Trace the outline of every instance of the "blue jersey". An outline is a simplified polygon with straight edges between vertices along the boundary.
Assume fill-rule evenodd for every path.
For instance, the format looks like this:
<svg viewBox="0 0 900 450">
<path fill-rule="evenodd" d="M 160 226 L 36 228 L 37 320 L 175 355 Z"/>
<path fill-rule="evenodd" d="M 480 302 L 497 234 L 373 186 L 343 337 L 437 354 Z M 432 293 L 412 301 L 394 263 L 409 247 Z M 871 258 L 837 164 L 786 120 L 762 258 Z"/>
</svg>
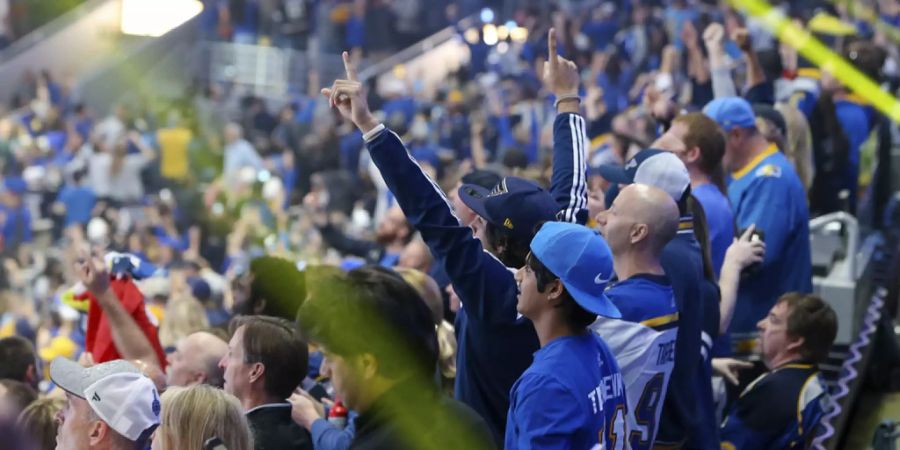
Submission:
<svg viewBox="0 0 900 450">
<path fill-rule="evenodd" d="M 875 123 L 875 111 L 865 100 L 856 95 L 849 95 L 835 101 L 835 110 L 838 121 L 849 143 L 849 152 L 847 164 L 844 168 L 843 178 L 840 187 L 849 191 L 850 211 L 855 211 L 860 165 L 861 148 L 870 135 Z"/>
<path fill-rule="evenodd" d="M 621 313 L 621 319 L 599 317 L 591 327 L 607 344 L 616 358 L 624 379 L 629 407 L 627 414 L 628 446 L 631 450 L 652 449 L 654 444 L 659 421 L 675 361 L 676 338 L 678 331 L 678 314 L 672 288 L 667 276 L 643 275 L 633 276 L 614 285 L 605 292 Z"/>
<path fill-rule="evenodd" d="M 757 270 L 740 281 L 733 319 L 729 330 L 735 343 L 735 351 L 742 353 L 752 348 L 757 322 L 767 315 L 779 296 L 788 292 L 812 292 L 811 259 L 809 235 L 809 216 L 805 190 L 791 163 L 773 144 L 742 169 L 732 174 L 728 190 L 730 200 L 734 209 L 738 228 L 742 230 L 753 224 L 764 234 L 766 253 L 764 261 Z"/>
<path fill-rule="evenodd" d="M 397 135 L 388 129 L 368 138 L 367 147 L 371 158 L 410 223 L 420 234 L 434 256 L 437 263 L 443 267 L 462 304 L 454 323 L 458 345 L 455 396 L 483 417 L 499 442 L 503 439 L 509 405 L 510 388 L 529 366 L 539 345 L 532 323 L 519 315 L 516 309 L 518 290 L 513 271 L 484 249 L 469 227 L 460 223 L 443 193 L 410 155 Z M 551 183 L 551 193 L 560 205 L 559 220 L 584 223 L 587 217 L 586 165 L 585 160 L 586 137 L 584 119 L 576 114 L 567 113 L 556 116 L 554 127 L 553 173 Z"/>
<path fill-rule="evenodd" d="M 719 277 L 727 248 L 731 245 L 734 238 L 734 219 L 731 206 L 727 197 L 713 184 L 707 183 L 696 187 L 691 191 L 704 210 L 709 230 L 710 254 L 715 275 Z"/>
<path fill-rule="evenodd" d="M 697 432 L 691 434 L 687 442 L 686 448 L 700 450 L 720 450 L 716 405 L 713 397 L 712 380 L 712 347 L 718 334 L 720 314 L 719 308 L 720 294 L 717 283 L 704 278 L 701 283 L 701 291 L 703 307 L 703 320 L 701 330 L 701 358 L 698 362 L 697 374 L 694 378 L 694 392 L 700 393 L 697 397 Z"/>
<path fill-rule="evenodd" d="M 626 448 L 625 417 L 627 407 L 624 382 L 615 359 L 603 341 L 591 332 L 579 335 L 556 338 L 534 354 L 534 361 L 512 388 L 504 448 L 508 450 L 543 449 L 570 449 L 589 450 L 602 444 L 604 449 L 617 450 Z"/>
<path fill-rule="evenodd" d="M 748 386 L 737 401 L 721 428 L 722 449 L 739 450 L 807 448 L 811 441 L 816 435 L 819 422 L 824 415 L 828 404 L 828 395 L 815 366 L 807 364 L 789 364 L 761 376 Z"/>
</svg>

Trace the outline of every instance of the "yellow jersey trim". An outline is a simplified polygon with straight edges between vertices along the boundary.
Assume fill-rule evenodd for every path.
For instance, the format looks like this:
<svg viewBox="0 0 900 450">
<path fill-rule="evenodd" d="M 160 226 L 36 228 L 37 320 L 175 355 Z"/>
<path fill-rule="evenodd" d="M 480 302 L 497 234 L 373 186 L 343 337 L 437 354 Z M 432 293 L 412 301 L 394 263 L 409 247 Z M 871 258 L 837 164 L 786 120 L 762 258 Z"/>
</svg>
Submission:
<svg viewBox="0 0 900 450">
<path fill-rule="evenodd" d="M 657 317 L 640 322 L 640 324 L 649 327 L 655 327 L 665 325 L 676 321 L 680 318 L 678 312 L 676 312 L 671 314 Z"/>
<path fill-rule="evenodd" d="M 737 171 L 732 173 L 732 178 L 736 180 L 741 178 L 748 173 L 765 159 L 778 151 L 777 145 L 773 143 L 769 145 L 767 149 L 757 156 L 742 168 Z"/>
</svg>

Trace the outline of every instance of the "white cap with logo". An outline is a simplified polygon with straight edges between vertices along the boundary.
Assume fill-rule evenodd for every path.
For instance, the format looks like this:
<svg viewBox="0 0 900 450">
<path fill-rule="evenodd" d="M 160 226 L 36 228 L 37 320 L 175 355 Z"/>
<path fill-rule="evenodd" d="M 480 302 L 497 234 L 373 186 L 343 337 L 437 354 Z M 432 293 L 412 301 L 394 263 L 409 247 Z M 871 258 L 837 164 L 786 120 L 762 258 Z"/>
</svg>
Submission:
<svg viewBox="0 0 900 450">
<path fill-rule="evenodd" d="M 159 395 L 155 386 L 135 365 L 125 360 L 117 360 L 89 367 L 84 367 L 73 361 L 59 357 L 50 362 L 50 379 L 62 389 L 87 401 L 95 413 L 114 430 L 131 441 L 143 440 L 149 437 L 159 423 L 160 407 Z"/>
</svg>

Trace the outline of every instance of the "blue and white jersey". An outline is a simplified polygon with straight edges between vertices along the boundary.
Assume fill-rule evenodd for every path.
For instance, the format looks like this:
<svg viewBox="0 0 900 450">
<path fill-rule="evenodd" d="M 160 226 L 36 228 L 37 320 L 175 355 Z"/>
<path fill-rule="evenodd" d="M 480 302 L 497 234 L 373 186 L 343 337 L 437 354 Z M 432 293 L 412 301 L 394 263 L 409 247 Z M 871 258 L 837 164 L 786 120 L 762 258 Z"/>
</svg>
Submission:
<svg viewBox="0 0 900 450">
<path fill-rule="evenodd" d="M 637 275 L 609 287 L 606 293 L 622 314 L 622 319 L 599 318 L 591 327 L 607 344 L 616 358 L 624 379 L 628 403 L 632 407 L 627 411 L 626 420 L 628 447 L 633 450 L 652 448 L 656 437 L 659 421 L 675 361 L 675 351 L 679 317 L 671 285 L 665 276 L 651 275 Z"/>
</svg>

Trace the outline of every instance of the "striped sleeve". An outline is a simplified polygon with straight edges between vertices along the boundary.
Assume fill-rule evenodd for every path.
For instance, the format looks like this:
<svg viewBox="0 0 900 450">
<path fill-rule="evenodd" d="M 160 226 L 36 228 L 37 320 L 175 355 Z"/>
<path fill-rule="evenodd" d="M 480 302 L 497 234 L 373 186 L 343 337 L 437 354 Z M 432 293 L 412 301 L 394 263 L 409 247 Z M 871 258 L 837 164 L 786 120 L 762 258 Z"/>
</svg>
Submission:
<svg viewBox="0 0 900 450">
<path fill-rule="evenodd" d="M 587 139 L 585 121 L 582 116 L 572 113 L 560 113 L 555 120 L 553 134 L 553 166 L 551 182 L 551 192 L 561 209 L 557 216 L 558 220 L 568 222 L 583 224 L 587 222 L 588 216 L 587 206 L 586 157 Z"/>
</svg>

